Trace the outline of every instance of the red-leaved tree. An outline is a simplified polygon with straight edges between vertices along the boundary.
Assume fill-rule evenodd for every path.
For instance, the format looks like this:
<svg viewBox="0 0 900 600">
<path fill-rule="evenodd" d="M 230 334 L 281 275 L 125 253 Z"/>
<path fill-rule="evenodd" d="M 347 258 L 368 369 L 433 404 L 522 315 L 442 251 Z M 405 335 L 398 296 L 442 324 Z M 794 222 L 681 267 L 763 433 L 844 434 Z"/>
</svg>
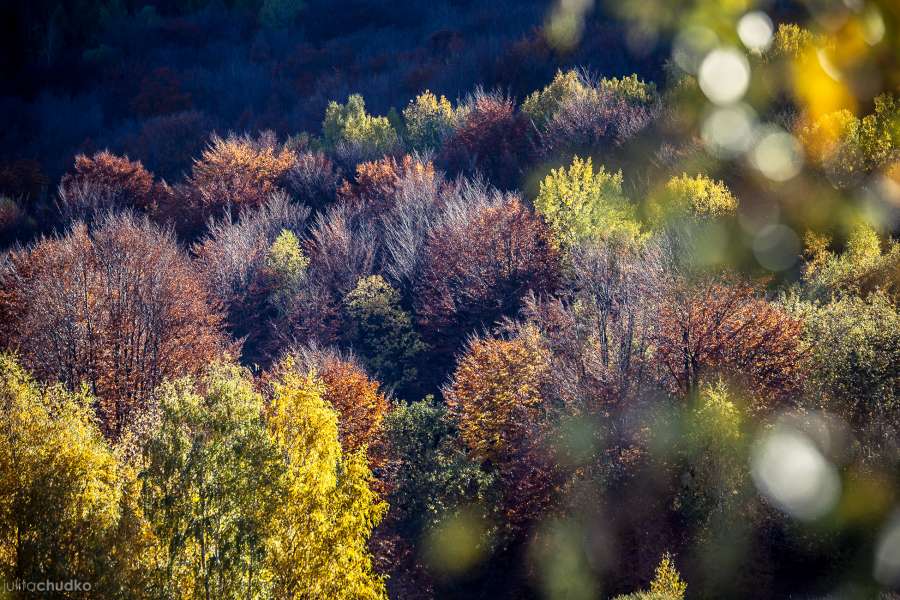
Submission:
<svg viewBox="0 0 900 600">
<path fill-rule="evenodd" d="M 97 399 L 97 410 L 104 432 L 115 440 L 137 410 L 142 409 L 161 380 L 196 373 L 227 351 L 230 345 L 222 331 L 223 314 L 212 300 L 186 254 L 180 248 L 170 233 L 127 213 L 102 217 L 91 229 L 79 222 L 65 236 L 42 239 L 31 247 L 8 256 L 0 272 L 3 292 L 0 298 L 0 332 L 5 346 L 20 353 L 24 364 L 45 380 L 59 380 L 72 388 L 85 383 Z"/>
</svg>

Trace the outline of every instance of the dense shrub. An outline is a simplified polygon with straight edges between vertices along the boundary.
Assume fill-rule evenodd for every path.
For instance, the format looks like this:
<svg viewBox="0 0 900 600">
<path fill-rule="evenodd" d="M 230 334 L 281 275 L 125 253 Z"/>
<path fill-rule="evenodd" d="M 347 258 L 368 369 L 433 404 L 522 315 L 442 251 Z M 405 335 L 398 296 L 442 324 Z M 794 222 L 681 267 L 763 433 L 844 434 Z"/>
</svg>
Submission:
<svg viewBox="0 0 900 600">
<path fill-rule="evenodd" d="M 581 74 L 574 70 L 563 72 L 558 70 L 552 82 L 541 90 L 533 92 L 523 101 L 522 110 L 532 121 L 537 127 L 544 127 L 556 113 L 564 102 L 569 101 L 578 95 L 586 92 L 590 85 L 584 81 Z"/>
<path fill-rule="evenodd" d="M 872 113 L 859 118 L 849 110 L 845 109 L 822 115 L 815 120 L 802 122 L 799 132 L 799 138 L 808 154 L 815 164 L 824 170 L 834 184 L 841 187 L 847 187 L 857 182 L 866 175 L 896 159 L 900 149 L 900 103 L 893 95 L 885 94 L 875 98 Z"/>
<path fill-rule="evenodd" d="M 803 342 L 806 349 L 805 356 L 809 369 L 807 383 L 809 390 L 808 396 L 815 406 L 842 415 L 862 436 L 858 451 L 869 460 L 893 454 L 900 446 L 897 405 L 900 394 L 900 316 L 895 305 L 879 292 L 865 299 L 849 296 L 827 303 L 801 303 L 787 305 L 804 321 Z"/>
<path fill-rule="evenodd" d="M 900 242 L 890 241 L 883 250 L 881 241 L 876 231 L 864 223 L 852 226 L 843 252 L 837 253 L 829 251 L 830 238 L 813 234 L 807 236 L 807 259 L 804 271 L 805 282 L 804 293 L 810 297 L 826 300 L 832 296 L 850 294 L 865 295 L 877 290 L 883 291 L 896 300 L 900 294 Z"/>
</svg>

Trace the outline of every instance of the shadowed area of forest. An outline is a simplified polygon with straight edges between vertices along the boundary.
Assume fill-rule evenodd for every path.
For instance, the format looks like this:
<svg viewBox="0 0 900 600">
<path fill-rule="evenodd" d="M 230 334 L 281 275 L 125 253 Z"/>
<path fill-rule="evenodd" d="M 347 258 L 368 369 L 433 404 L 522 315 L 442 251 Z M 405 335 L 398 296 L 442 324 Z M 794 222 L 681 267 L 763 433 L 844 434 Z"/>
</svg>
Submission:
<svg viewBox="0 0 900 600">
<path fill-rule="evenodd" d="M 895 598 L 900 584 L 900 41 L 900 10 L 890 1 L 600 1 L 160 0 L 15 0 L 0 7 L 3 86 L 0 96 L 0 575 L 10 598 L 168 598 L 675 600 L 710 598 Z"/>
</svg>

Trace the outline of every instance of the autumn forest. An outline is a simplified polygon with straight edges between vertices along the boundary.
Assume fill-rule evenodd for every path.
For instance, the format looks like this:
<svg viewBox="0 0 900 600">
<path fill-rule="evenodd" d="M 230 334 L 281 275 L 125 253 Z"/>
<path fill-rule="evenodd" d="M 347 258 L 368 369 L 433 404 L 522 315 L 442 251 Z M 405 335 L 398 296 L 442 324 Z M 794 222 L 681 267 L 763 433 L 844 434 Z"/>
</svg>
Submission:
<svg viewBox="0 0 900 600">
<path fill-rule="evenodd" d="M 451 599 L 614 600 L 900 598 L 900 364 L 900 8 L 889 0 L 626 0 L 437 0 L 430 2 L 371 0 L 12 0 L 1 9 L 0 262 L 0 598 L 404 600 Z"/>
</svg>

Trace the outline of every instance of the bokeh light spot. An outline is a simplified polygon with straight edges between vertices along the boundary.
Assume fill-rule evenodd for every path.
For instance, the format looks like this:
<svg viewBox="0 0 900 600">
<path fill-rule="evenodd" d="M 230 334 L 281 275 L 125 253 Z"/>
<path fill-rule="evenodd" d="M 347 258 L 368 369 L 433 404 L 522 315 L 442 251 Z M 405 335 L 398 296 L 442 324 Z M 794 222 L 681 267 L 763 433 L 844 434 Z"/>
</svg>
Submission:
<svg viewBox="0 0 900 600">
<path fill-rule="evenodd" d="M 703 27 L 687 27 L 678 34 L 673 45 L 673 59 L 678 66 L 687 73 L 697 74 L 703 59 L 719 42 L 718 36 L 710 29 Z"/>
<path fill-rule="evenodd" d="M 463 574 L 479 563 L 486 556 L 486 524 L 478 511 L 465 509 L 457 513 L 447 516 L 426 533 L 424 549 L 425 559 L 435 572 L 447 577 L 455 577 Z"/>
<path fill-rule="evenodd" d="M 803 156 L 802 149 L 799 143 L 791 134 L 779 129 L 773 129 L 761 135 L 752 152 L 751 162 L 760 172 L 773 181 L 782 182 L 790 180 L 799 173 L 803 165 Z"/>
<path fill-rule="evenodd" d="M 874 577 L 881 584 L 892 587 L 900 584 L 900 516 L 895 516 L 883 531 L 876 548 L 874 570 Z"/>
<path fill-rule="evenodd" d="M 713 102 L 720 105 L 732 104 L 742 99 L 748 89 L 750 78 L 750 68 L 749 63 L 743 53 L 733 48 L 719 48 L 708 53 L 701 64 L 699 72 L 699 85 L 706 96 Z"/>
<path fill-rule="evenodd" d="M 806 435 L 791 428 L 779 427 L 761 440 L 755 449 L 752 459 L 752 476 L 759 491 L 784 511 L 801 520 L 814 520 L 827 514 L 836 504 L 839 499 L 841 489 L 839 477 L 836 470 Z"/>
<path fill-rule="evenodd" d="M 791 228 L 780 224 L 774 224 L 763 228 L 755 237 L 753 243 L 753 249 L 754 255 L 761 266 L 771 271 L 783 271 L 793 266 L 798 260 L 801 246 L 798 236 Z"/>
<path fill-rule="evenodd" d="M 741 104 L 733 106 L 715 109 L 706 118 L 703 124 L 701 133 L 704 143 L 710 151 L 718 156 L 727 158 L 741 154 L 749 149 L 753 141 L 756 122 L 756 115 L 748 106 Z"/>
<path fill-rule="evenodd" d="M 773 23 L 766 13 L 759 11 L 753 11 L 743 16 L 740 20 L 737 28 L 738 34 L 741 40 L 746 47 L 753 52 L 760 53 L 769 48 L 773 40 Z"/>
</svg>

